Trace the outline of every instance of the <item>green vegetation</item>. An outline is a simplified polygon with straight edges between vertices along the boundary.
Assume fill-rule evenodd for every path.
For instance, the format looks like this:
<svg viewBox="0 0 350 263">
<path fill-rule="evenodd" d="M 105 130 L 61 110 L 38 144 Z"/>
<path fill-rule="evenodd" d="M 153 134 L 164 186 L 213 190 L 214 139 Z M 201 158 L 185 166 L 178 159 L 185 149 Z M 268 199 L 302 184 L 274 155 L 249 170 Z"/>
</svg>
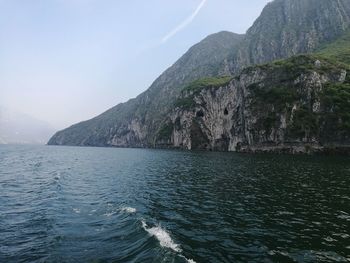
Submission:
<svg viewBox="0 0 350 263">
<path fill-rule="evenodd" d="M 248 74 L 255 70 L 259 69 L 267 73 L 268 77 L 269 75 L 271 79 L 277 79 L 281 82 L 289 82 L 294 80 L 303 74 L 306 74 L 312 72 L 317 72 L 321 74 L 325 73 L 329 73 L 333 71 L 338 71 L 341 69 L 350 70 L 350 64 L 346 64 L 339 60 L 331 54 L 331 52 L 327 55 L 326 51 L 325 53 L 305 54 L 294 56 L 290 58 L 281 60 L 277 60 L 271 63 L 252 66 L 247 68 L 242 72 Z M 346 51 L 350 52 L 350 48 L 344 48 L 344 57 L 346 57 Z M 350 77 L 348 73 L 347 80 L 350 84 Z M 343 53 L 337 53 L 340 58 Z M 319 65 L 316 64 L 316 60 L 320 62 Z M 327 49 L 327 50 L 331 51 L 331 48 Z M 347 45 L 350 46 L 350 41 Z"/>
<path fill-rule="evenodd" d="M 294 112 L 293 121 L 289 129 L 289 136 L 296 138 L 308 137 L 313 136 L 317 136 L 322 132 L 322 137 L 334 140 L 338 138 L 333 137 L 337 135 L 339 140 L 350 133 L 350 84 L 328 84 L 320 95 L 322 109 L 320 113 L 316 113 L 304 106 Z"/>
<path fill-rule="evenodd" d="M 341 37 L 337 40 L 336 41 L 326 45 L 319 50 L 316 54 L 324 58 L 335 61 L 344 63 L 348 65 L 350 65 L 350 32 L 348 32 Z"/>
<path fill-rule="evenodd" d="M 207 88 L 217 88 L 228 85 L 232 78 L 231 76 L 221 76 L 217 77 L 211 77 L 207 78 L 199 79 L 193 82 L 187 86 L 182 90 L 182 97 L 177 100 L 174 104 L 175 107 L 178 107 L 182 109 L 188 110 L 194 107 L 195 105 L 194 96 L 198 94 L 202 89 Z M 191 92 L 191 94 L 185 94 L 188 93 Z"/>
<path fill-rule="evenodd" d="M 301 107 L 301 108 L 295 111 L 293 117 L 293 121 L 288 131 L 290 136 L 296 138 L 302 138 L 304 137 L 309 138 L 312 136 L 318 135 L 317 134 L 319 130 L 319 125 L 318 116 L 316 113 L 312 112 L 312 110 L 305 107 Z"/>
<path fill-rule="evenodd" d="M 252 85 L 249 87 L 252 92 L 252 106 L 257 115 L 260 115 L 259 119 L 257 123 L 257 129 L 262 129 L 268 132 L 270 132 L 272 128 L 278 126 L 279 120 L 280 122 L 279 114 L 287 110 L 291 110 L 292 105 L 299 97 L 295 88 L 286 86 L 277 86 L 269 88 L 261 87 L 257 85 Z"/>
<path fill-rule="evenodd" d="M 192 124 L 190 134 L 192 142 L 191 147 L 192 145 L 192 149 L 200 150 L 207 149 L 209 142 L 209 140 L 205 133 L 202 130 L 197 120 L 194 120 Z"/>
<path fill-rule="evenodd" d="M 277 111 L 281 110 L 287 106 L 287 104 L 290 104 L 299 98 L 297 91 L 293 87 L 281 86 L 280 87 L 262 88 L 258 87 L 258 85 L 253 85 L 249 87 L 253 94 L 252 95 L 254 105 L 258 108 L 264 107 L 268 105 L 272 106 Z"/>
<path fill-rule="evenodd" d="M 337 130 L 341 133 L 345 133 L 350 134 L 350 84 L 330 84 L 326 86 L 326 87 L 322 95 L 322 99 L 326 112 L 322 118 L 323 122 L 324 122 L 326 127 Z"/>
<path fill-rule="evenodd" d="M 260 123 L 259 123 L 265 131 L 271 131 L 272 128 L 276 126 L 276 123 L 280 120 L 275 112 L 269 112 L 269 114 L 264 118 L 262 118 Z"/>
<path fill-rule="evenodd" d="M 300 55 L 266 64 L 251 67 L 246 69 L 245 74 L 258 69 L 265 71 L 268 77 L 267 82 L 254 84 L 249 87 L 251 91 L 252 105 L 256 114 L 260 115 L 257 125 L 257 129 L 262 129 L 269 132 L 274 127 L 278 127 L 279 115 L 284 112 L 290 117 L 292 113 L 291 106 L 295 104 L 299 108 L 293 112 L 293 121 L 288 124 L 287 132 L 289 138 L 300 139 L 305 137 L 308 138 L 321 136 L 327 140 L 341 140 L 349 135 L 350 131 L 350 74 L 348 73 L 344 83 L 332 84 L 326 85 L 321 93 L 314 94 L 320 101 L 322 110 L 318 113 L 313 112 L 311 105 L 303 100 L 304 92 L 299 90 L 298 86 L 293 83 L 296 78 L 302 75 L 315 71 L 319 73 L 334 73 L 339 74 L 341 68 L 350 71 L 350 32 L 336 41 L 321 48 L 317 53 L 304 55 Z M 280 86 L 273 86 L 276 81 L 280 82 Z M 321 63 L 315 63 L 318 59 Z"/>
<path fill-rule="evenodd" d="M 166 123 L 165 123 L 158 132 L 157 137 L 160 140 L 166 140 L 170 139 L 173 131 L 174 127 L 173 123 L 170 121 Z"/>
<path fill-rule="evenodd" d="M 310 70 L 314 70 L 315 68 L 314 63 L 316 59 L 311 55 L 297 55 L 299 56 L 294 56 L 290 58 L 286 59 L 277 60 L 270 63 L 263 64 L 251 66 L 243 70 L 244 73 L 248 73 L 254 70 L 258 69 L 269 72 L 273 71 L 276 76 L 277 73 L 280 77 L 284 73 L 290 79 L 297 75 L 301 73 L 305 73 Z"/>
<path fill-rule="evenodd" d="M 183 92 L 192 92 L 196 93 L 200 92 L 203 88 L 217 88 L 228 85 L 232 78 L 231 76 L 221 76 L 217 77 L 211 77 L 207 78 L 199 79 L 193 82 L 187 86 L 183 89 Z"/>
<path fill-rule="evenodd" d="M 303 55 L 293 56 L 293 57 L 286 59 L 274 61 L 271 66 L 275 68 L 281 67 L 285 68 L 288 72 L 292 72 L 296 70 L 301 71 L 305 71 L 314 69 L 314 64 L 315 58 L 311 55 Z"/>
<path fill-rule="evenodd" d="M 183 98 L 179 98 L 174 104 L 174 106 L 185 110 L 188 110 L 194 107 L 195 105 L 195 103 L 193 97 L 187 97 Z"/>
</svg>

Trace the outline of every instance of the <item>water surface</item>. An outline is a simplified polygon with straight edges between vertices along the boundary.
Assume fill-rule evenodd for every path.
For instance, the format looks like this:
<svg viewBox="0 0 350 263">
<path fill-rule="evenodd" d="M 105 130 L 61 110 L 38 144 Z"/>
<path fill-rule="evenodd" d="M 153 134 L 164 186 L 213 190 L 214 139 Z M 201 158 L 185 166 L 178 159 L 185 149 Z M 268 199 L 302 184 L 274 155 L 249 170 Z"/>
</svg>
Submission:
<svg viewBox="0 0 350 263">
<path fill-rule="evenodd" d="M 135 149 L 90 148 L 40 146 L 0 146 L 0 262 L 350 262 L 350 159 L 346 157 L 326 157 L 259 155 L 250 155 L 229 153 L 191 152 Z"/>
</svg>

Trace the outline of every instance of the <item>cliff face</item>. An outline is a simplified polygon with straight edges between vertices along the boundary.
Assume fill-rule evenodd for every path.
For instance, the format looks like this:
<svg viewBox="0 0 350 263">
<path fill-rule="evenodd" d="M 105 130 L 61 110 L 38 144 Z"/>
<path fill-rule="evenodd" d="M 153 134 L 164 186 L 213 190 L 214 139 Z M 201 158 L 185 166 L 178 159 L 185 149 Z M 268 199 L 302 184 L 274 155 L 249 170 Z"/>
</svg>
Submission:
<svg viewBox="0 0 350 263">
<path fill-rule="evenodd" d="M 230 65 L 233 73 L 237 73 L 245 66 L 270 62 L 277 59 L 287 58 L 297 54 L 313 52 L 323 44 L 330 42 L 342 35 L 350 27 L 350 1 L 346 0 L 275 0 L 267 5 L 260 16 L 248 31 L 240 47 L 232 59 Z"/>
<path fill-rule="evenodd" d="M 186 88 L 160 130 L 156 142 L 156 147 L 170 147 L 188 149 L 251 152 L 266 151 L 297 152 L 320 151 L 340 145 L 350 145 L 350 119 L 346 112 L 350 109 L 350 87 L 347 75 L 348 66 L 341 66 L 325 60 L 320 60 L 314 56 L 297 56 L 285 61 L 281 61 L 266 65 L 248 68 L 228 83 L 223 85 L 212 85 L 212 80 L 207 80 L 209 85 L 193 85 Z"/>
</svg>

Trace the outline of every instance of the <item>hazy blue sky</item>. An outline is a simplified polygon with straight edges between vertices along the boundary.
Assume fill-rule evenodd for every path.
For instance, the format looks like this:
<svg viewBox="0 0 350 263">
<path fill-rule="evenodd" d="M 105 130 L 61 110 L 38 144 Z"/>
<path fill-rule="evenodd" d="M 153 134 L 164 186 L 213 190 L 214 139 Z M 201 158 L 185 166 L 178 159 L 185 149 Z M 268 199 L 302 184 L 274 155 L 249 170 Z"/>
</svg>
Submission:
<svg viewBox="0 0 350 263">
<path fill-rule="evenodd" d="M 63 128 L 74 123 L 90 118 L 117 104 L 135 96 L 147 89 L 154 79 L 179 58 L 191 46 L 209 34 L 224 30 L 243 34 L 252 24 L 269 0 L 142 0 L 0 0 L 0 104 L 26 113 L 53 124 L 57 128 Z"/>
</svg>

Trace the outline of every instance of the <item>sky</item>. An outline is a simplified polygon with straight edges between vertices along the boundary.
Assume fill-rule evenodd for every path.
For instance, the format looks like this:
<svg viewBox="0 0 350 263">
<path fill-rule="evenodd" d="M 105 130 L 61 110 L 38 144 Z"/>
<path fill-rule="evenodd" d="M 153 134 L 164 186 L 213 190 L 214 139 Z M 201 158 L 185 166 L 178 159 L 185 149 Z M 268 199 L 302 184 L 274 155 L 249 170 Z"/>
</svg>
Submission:
<svg viewBox="0 0 350 263">
<path fill-rule="evenodd" d="M 0 0 L 0 105 L 22 112 L 49 123 L 56 129 L 62 129 L 78 122 L 89 119 L 120 103 L 136 96 L 147 89 L 160 74 L 171 65 L 193 45 L 210 34 L 225 30 L 237 33 L 244 33 L 253 23 L 269 0 L 142 0 Z"/>
</svg>

